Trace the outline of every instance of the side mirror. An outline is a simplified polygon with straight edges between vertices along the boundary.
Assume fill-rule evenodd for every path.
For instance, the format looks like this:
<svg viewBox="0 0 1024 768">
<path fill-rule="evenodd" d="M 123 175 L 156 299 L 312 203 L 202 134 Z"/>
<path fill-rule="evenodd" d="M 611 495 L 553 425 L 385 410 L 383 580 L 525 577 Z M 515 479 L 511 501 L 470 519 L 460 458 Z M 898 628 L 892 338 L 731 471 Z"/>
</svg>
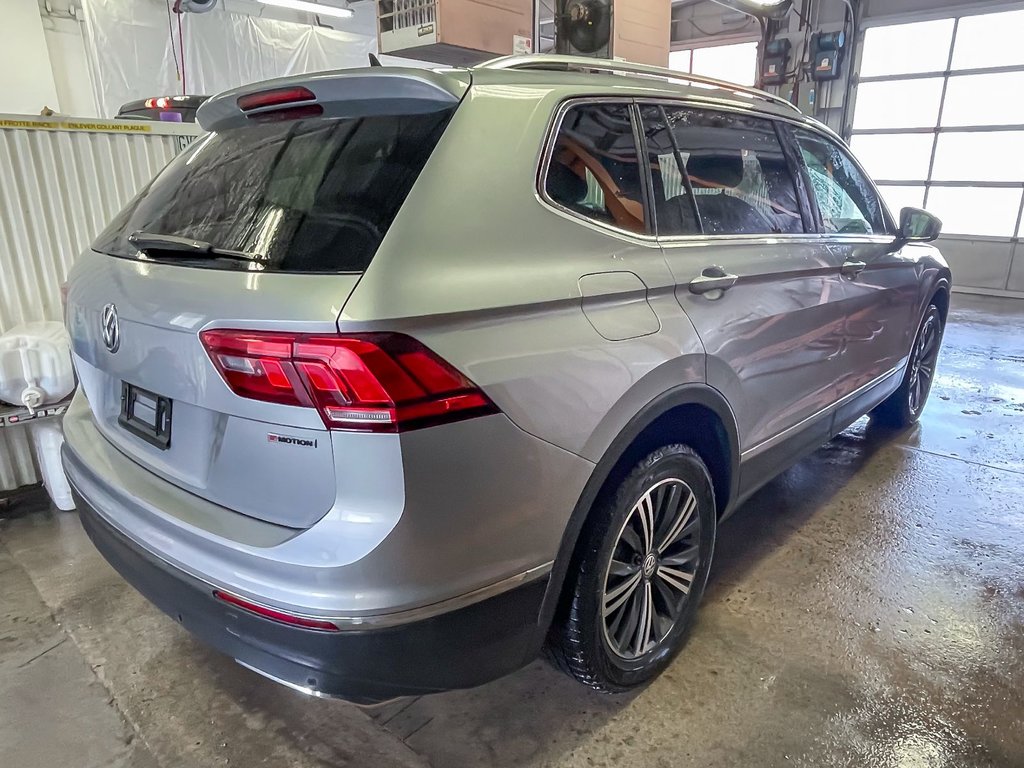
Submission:
<svg viewBox="0 0 1024 768">
<path fill-rule="evenodd" d="M 918 208 L 907 207 L 902 209 L 900 217 L 899 238 L 902 243 L 917 242 L 931 242 L 938 238 L 942 229 L 942 223 L 940 219 L 926 211 Z"/>
</svg>

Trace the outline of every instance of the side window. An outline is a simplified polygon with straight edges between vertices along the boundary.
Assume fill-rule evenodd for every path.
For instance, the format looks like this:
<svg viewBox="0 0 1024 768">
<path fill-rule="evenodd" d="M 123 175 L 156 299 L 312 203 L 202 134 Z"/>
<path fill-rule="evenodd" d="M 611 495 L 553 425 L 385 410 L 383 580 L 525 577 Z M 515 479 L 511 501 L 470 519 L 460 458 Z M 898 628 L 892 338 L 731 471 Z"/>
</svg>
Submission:
<svg viewBox="0 0 1024 768">
<path fill-rule="evenodd" d="M 544 188 L 549 199 L 564 208 L 586 218 L 632 232 L 642 233 L 647 231 L 642 193 L 642 178 L 629 109 L 628 105 L 603 103 L 574 105 L 564 114 L 548 165 Z"/>
<path fill-rule="evenodd" d="M 650 154 L 654 191 L 654 204 L 660 235 L 710 234 L 772 234 L 805 232 L 797 189 L 774 126 L 769 120 L 740 114 L 671 106 L 649 105 L 642 108 L 643 126 Z"/>
<path fill-rule="evenodd" d="M 887 230 L 878 196 L 871 184 L 840 146 L 824 137 L 801 129 L 795 129 L 794 133 L 821 216 L 824 231 L 830 233 L 855 234 L 872 234 L 883 233 Z"/>
</svg>

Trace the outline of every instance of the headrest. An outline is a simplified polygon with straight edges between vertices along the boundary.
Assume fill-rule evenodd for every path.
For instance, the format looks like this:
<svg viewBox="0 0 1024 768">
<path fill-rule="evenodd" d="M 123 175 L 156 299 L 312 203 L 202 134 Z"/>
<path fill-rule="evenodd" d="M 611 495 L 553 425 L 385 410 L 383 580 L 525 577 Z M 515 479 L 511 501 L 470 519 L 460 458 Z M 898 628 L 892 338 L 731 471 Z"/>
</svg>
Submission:
<svg viewBox="0 0 1024 768">
<path fill-rule="evenodd" d="M 588 188 L 587 182 L 567 166 L 558 160 L 553 160 L 549 167 L 545 187 L 549 197 L 560 204 L 569 205 L 577 204 L 584 199 L 587 194 Z"/>
<path fill-rule="evenodd" d="M 689 158 L 687 165 L 687 171 L 690 176 L 708 182 L 728 187 L 736 187 L 742 182 L 744 174 L 743 160 L 740 155 L 694 155 Z"/>
</svg>

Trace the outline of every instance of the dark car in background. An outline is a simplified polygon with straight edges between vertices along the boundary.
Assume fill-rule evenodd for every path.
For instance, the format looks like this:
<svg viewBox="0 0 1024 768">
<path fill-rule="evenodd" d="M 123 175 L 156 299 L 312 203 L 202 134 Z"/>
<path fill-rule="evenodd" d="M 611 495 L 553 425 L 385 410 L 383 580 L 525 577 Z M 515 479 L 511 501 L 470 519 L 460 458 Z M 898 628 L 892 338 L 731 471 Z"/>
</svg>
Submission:
<svg viewBox="0 0 1024 768">
<path fill-rule="evenodd" d="M 196 112 L 200 106 L 211 97 L 205 95 L 180 95 L 155 97 L 129 102 L 121 106 L 116 117 L 123 119 L 135 119 L 192 123 L 196 122 Z"/>
</svg>

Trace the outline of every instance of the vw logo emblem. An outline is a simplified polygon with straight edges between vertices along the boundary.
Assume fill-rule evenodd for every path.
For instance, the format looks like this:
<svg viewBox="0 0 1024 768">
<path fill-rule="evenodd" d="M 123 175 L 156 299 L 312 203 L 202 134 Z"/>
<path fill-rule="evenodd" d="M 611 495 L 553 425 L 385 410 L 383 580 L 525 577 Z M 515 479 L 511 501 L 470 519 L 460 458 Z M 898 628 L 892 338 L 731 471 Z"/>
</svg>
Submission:
<svg viewBox="0 0 1024 768">
<path fill-rule="evenodd" d="M 649 552 L 642 562 L 642 570 L 645 578 L 650 579 L 653 575 L 657 568 L 658 563 L 656 555 L 652 552 Z"/>
<path fill-rule="evenodd" d="M 110 353 L 116 353 L 120 345 L 120 336 L 118 315 L 116 307 L 113 303 L 109 303 L 102 309 L 101 322 L 101 330 L 104 343 Z"/>
</svg>

